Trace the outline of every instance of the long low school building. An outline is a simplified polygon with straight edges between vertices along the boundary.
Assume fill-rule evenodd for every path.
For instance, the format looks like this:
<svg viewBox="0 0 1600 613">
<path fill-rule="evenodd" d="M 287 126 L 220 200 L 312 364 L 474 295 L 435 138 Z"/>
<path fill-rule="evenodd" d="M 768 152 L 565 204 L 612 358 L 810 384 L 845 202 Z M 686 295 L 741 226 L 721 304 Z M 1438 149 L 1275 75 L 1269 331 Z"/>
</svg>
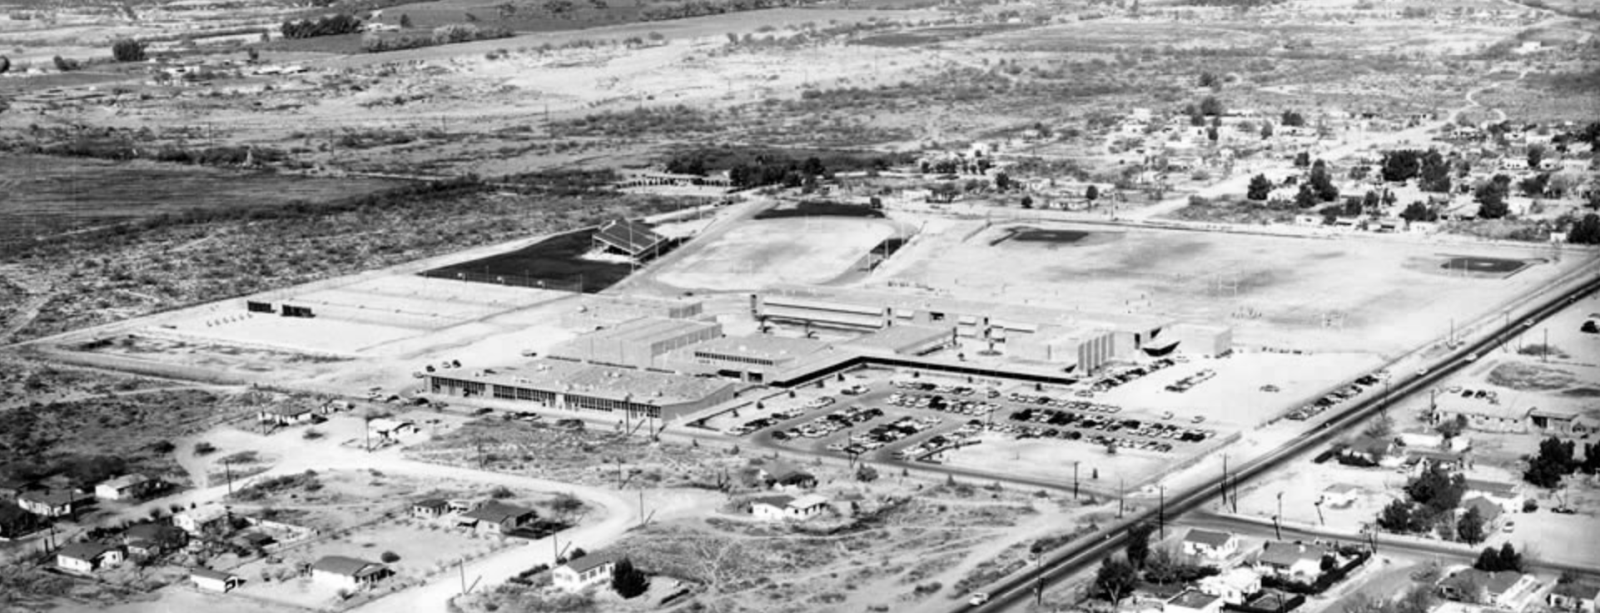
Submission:
<svg viewBox="0 0 1600 613">
<path fill-rule="evenodd" d="M 735 391 L 735 382 L 722 378 L 679 375 L 639 369 L 624 368 L 549 359 L 535 361 L 522 367 L 480 371 L 469 376 L 428 374 L 429 389 L 433 394 L 528 402 L 554 409 L 606 413 L 627 413 L 636 417 L 649 417 L 669 421 L 733 399 Z"/>
</svg>

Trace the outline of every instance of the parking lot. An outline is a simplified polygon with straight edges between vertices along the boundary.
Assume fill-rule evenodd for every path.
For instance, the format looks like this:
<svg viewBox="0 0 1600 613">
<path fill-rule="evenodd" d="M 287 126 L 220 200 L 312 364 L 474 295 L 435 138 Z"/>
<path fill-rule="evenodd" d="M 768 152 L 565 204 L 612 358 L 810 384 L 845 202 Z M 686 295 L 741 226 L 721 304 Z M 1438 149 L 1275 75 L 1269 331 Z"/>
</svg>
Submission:
<svg viewBox="0 0 1600 613">
<path fill-rule="evenodd" d="M 1117 449 L 1145 451 L 1154 454 L 1187 454 L 1219 433 L 1203 424 L 1204 416 L 1176 419 L 1171 411 L 1155 412 L 1130 409 L 1094 400 L 1097 391 L 1109 390 L 1174 363 L 1162 360 L 1066 388 L 1040 386 L 1019 382 L 986 381 L 967 383 L 959 378 L 908 372 L 872 371 L 854 375 L 849 386 L 832 389 L 833 395 L 817 397 L 780 411 L 739 421 L 723 431 L 736 436 L 751 435 L 754 442 L 843 457 L 857 457 L 874 461 L 926 459 L 998 436 L 1018 441 L 1031 439 L 1115 453 Z"/>
</svg>

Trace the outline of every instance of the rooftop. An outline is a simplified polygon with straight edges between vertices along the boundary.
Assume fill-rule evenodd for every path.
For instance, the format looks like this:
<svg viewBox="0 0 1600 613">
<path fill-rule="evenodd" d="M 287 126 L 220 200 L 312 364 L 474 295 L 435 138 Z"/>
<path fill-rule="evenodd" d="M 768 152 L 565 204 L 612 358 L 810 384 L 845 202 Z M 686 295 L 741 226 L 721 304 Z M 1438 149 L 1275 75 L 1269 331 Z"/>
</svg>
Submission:
<svg viewBox="0 0 1600 613">
<path fill-rule="evenodd" d="M 1191 529 L 1185 537 L 1185 541 L 1203 544 L 1215 547 L 1219 547 L 1224 545 L 1234 537 L 1231 534 L 1220 532 L 1196 529 Z"/>
<path fill-rule="evenodd" d="M 1517 420 L 1526 419 L 1536 408 L 1512 401 L 1508 401 L 1497 404 L 1491 402 L 1487 399 L 1471 398 L 1462 398 L 1458 395 L 1452 394 L 1439 394 L 1435 400 L 1437 404 L 1437 409 L 1440 413 L 1473 415 L 1487 418 Z"/>
<path fill-rule="evenodd" d="M 491 500 L 473 511 L 462 514 L 463 518 L 487 521 L 493 523 L 501 523 L 508 519 L 534 513 L 534 510 Z"/>
<path fill-rule="evenodd" d="M 1261 563 L 1277 566 L 1290 566 L 1302 560 L 1320 560 L 1329 551 L 1320 546 L 1286 542 L 1269 542 L 1258 558 Z"/>
<path fill-rule="evenodd" d="M 1328 493 L 1341 494 L 1358 492 L 1361 488 L 1358 486 L 1353 484 L 1339 483 L 1328 486 L 1324 491 Z"/>
<path fill-rule="evenodd" d="M 841 344 L 864 349 L 879 349 L 897 353 L 909 350 L 940 338 L 947 338 L 953 336 L 953 329 L 946 327 L 921 326 L 896 324 L 867 335 L 847 341 Z"/>
<path fill-rule="evenodd" d="M 1514 496 L 1516 493 L 1516 485 L 1511 483 L 1469 478 L 1465 478 L 1464 483 L 1467 490 L 1509 496 Z"/>
<path fill-rule="evenodd" d="M 690 320 L 648 316 L 633 319 L 599 330 L 587 333 L 559 345 L 551 350 L 551 355 L 560 355 L 563 349 L 583 353 L 583 344 L 591 342 L 612 342 L 647 345 L 666 340 L 672 339 L 685 334 L 710 329 L 720 329 L 718 324 Z"/>
<path fill-rule="evenodd" d="M 726 380 L 668 374 L 644 370 L 603 366 L 559 360 L 534 360 L 525 366 L 499 369 L 496 374 L 479 376 L 475 379 L 485 382 L 578 394 L 593 397 L 620 401 L 627 400 L 643 404 L 672 404 L 700 400 L 734 384 Z"/>
<path fill-rule="evenodd" d="M 224 571 L 218 571 L 203 567 L 194 567 L 190 569 L 190 576 L 223 581 L 225 581 L 238 576 Z"/>
<path fill-rule="evenodd" d="M 149 482 L 151 479 L 143 474 L 133 473 L 114 478 L 101 483 L 100 485 L 118 489 L 124 488 Z"/>
<path fill-rule="evenodd" d="M 625 219 L 619 219 L 604 223 L 596 232 L 594 238 L 625 252 L 636 255 L 659 245 L 665 238 L 654 232 L 651 226 L 637 221 Z"/>
<path fill-rule="evenodd" d="M 577 559 L 568 561 L 565 566 L 581 574 L 587 571 L 622 559 L 622 556 L 613 552 L 602 552 L 598 553 L 591 553 Z"/>
<path fill-rule="evenodd" d="M 365 575 L 383 569 L 383 565 L 377 563 L 344 556 L 325 556 L 315 562 L 312 566 L 313 570 L 354 577 Z"/>
<path fill-rule="evenodd" d="M 1467 568 L 1446 578 L 1443 583 L 1461 590 L 1466 590 L 1475 585 L 1484 587 L 1490 595 L 1497 595 L 1502 594 L 1513 587 L 1521 578 L 1522 574 L 1512 571 L 1487 572 L 1472 568 Z"/>
<path fill-rule="evenodd" d="M 1481 517 L 1487 522 L 1491 522 L 1501 516 L 1503 511 L 1499 505 L 1485 498 L 1478 496 L 1466 500 L 1461 503 L 1461 507 L 1464 512 L 1469 509 L 1477 509 Z"/>
<path fill-rule="evenodd" d="M 1193 609 L 1202 609 L 1210 605 L 1221 598 L 1194 590 L 1186 590 L 1169 601 L 1168 604 L 1181 607 Z"/>
<path fill-rule="evenodd" d="M 789 503 L 788 508 L 803 509 L 827 504 L 829 499 L 823 496 L 815 494 L 808 494 L 795 499 Z"/>
<path fill-rule="evenodd" d="M 828 343 L 812 339 L 758 334 L 744 337 L 725 337 L 696 344 L 687 349 L 694 355 L 716 354 L 742 356 L 769 360 L 775 363 L 780 363 L 831 349 Z"/>
<path fill-rule="evenodd" d="M 952 318 L 965 315 L 990 317 L 992 324 L 1018 323 L 1033 324 L 1076 324 L 1084 326 L 1100 326 L 1129 331 L 1146 331 L 1168 325 L 1172 320 L 1162 317 L 1115 313 L 1088 313 L 1028 305 L 963 300 L 942 296 L 873 290 L 823 288 L 791 285 L 778 288 L 766 294 L 763 298 L 793 299 L 797 298 L 857 305 L 870 305 L 874 308 L 888 308 L 898 312 L 933 311 L 943 313 Z"/>
<path fill-rule="evenodd" d="M 1590 599 L 1596 598 L 1600 593 L 1600 586 L 1588 583 L 1572 582 L 1558 583 L 1552 588 L 1551 592 L 1558 595 L 1581 598 Z"/>
<path fill-rule="evenodd" d="M 786 508 L 793 503 L 796 499 L 795 497 L 786 495 L 772 495 L 768 496 L 763 496 L 750 499 L 751 505 L 760 504 L 765 504 L 780 508 Z"/>
<path fill-rule="evenodd" d="M 413 503 L 413 507 L 432 508 L 444 508 L 448 506 L 448 502 L 442 499 L 434 498 L 430 498 L 417 501 Z"/>
<path fill-rule="evenodd" d="M 59 556 L 79 560 L 92 560 L 107 552 L 112 551 L 115 547 L 95 542 L 70 543 L 59 548 L 57 552 Z"/>
<path fill-rule="evenodd" d="M 78 500 L 82 497 L 72 490 L 60 489 L 52 490 L 31 490 L 23 492 L 18 496 L 18 500 L 25 500 L 42 503 L 52 506 L 68 505 Z"/>
</svg>

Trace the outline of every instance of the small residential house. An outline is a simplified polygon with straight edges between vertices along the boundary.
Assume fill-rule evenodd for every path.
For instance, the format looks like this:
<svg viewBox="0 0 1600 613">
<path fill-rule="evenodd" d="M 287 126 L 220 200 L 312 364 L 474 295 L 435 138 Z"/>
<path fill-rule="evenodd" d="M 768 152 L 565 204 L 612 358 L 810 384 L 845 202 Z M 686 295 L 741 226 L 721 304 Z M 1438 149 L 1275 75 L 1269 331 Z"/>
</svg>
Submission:
<svg viewBox="0 0 1600 613">
<path fill-rule="evenodd" d="M 431 519 L 440 517 L 449 512 L 450 506 L 448 502 L 442 499 L 432 498 L 415 502 L 412 506 L 412 516 L 420 518 Z"/>
<path fill-rule="evenodd" d="M 1597 613 L 1597 601 L 1600 601 L 1600 586 L 1591 583 L 1569 582 L 1556 584 L 1547 595 L 1546 603 L 1553 609 L 1574 613 Z"/>
<path fill-rule="evenodd" d="M 818 482 L 815 476 L 807 472 L 796 470 L 790 470 L 777 475 L 772 478 L 772 487 L 781 491 L 788 491 L 815 488 Z"/>
<path fill-rule="evenodd" d="M 82 573 L 89 573 L 119 564 L 124 560 L 124 553 L 119 547 L 98 543 L 74 543 L 66 545 L 57 550 L 57 567 L 67 571 Z"/>
<path fill-rule="evenodd" d="M 258 420 L 262 423 L 278 426 L 287 426 L 310 422 L 314 419 L 315 415 L 314 411 L 308 407 L 289 405 L 277 405 L 265 408 L 258 413 Z"/>
<path fill-rule="evenodd" d="M 1244 604 L 1248 597 L 1261 591 L 1262 587 L 1262 579 L 1261 574 L 1247 567 L 1236 567 L 1228 570 L 1220 574 L 1204 578 L 1199 583 L 1197 587 L 1203 593 L 1221 598 L 1224 603 L 1237 605 Z"/>
<path fill-rule="evenodd" d="M 1467 450 L 1470 446 L 1470 438 L 1462 436 L 1448 438 L 1436 433 L 1400 432 L 1396 437 L 1401 444 L 1406 447 L 1407 451 L 1418 450 L 1432 450 L 1452 452 L 1461 452 Z"/>
<path fill-rule="evenodd" d="M 1195 590 L 1186 590 L 1165 603 L 1162 609 L 1163 613 L 1221 613 L 1223 602 L 1223 598 Z"/>
<path fill-rule="evenodd" d="M 1481 496 L 1474 496 L 1463 500 L 1460 507 L 1460 511 L 1463 515 L 1470 509 L 1476 509 L 1484 521 L 1484 525 L 1487 532 L 1492 532 L 1500 527 L 1500 521 L 1505 512 L 1499 504 Z"/>
<path fill-rule="evenodd" d="M 229 514 L 226 508 L 220 505 L 207 505 L 175 513 L 172 519 L 173 525 L 183 530 L 192 536 L 213 536 L 227 532 L 229 528 Z"/>
<path fill-rule="evenodd" d="M 382 439 L 394 440 L 406 435 L 415 434 L 418 430 L 414 422 L 385 418 L 371 420 L 368 425 L 371 434 Z"/>
<path fill-rule="evenodd" d="M 1531 415 L 1536 409 L 1530 406 L 1512 403 L 1500 404 L 1487 399 L 1463 398 L 1453 395 L 1440 395 L 1435 401 L 1434 416 L 1437 423 L 1464 417 L 1468 428 L 1484 432 L 1521 433 L 1527 432 L 1531 423 Z"/>
<path fill-rule="evenodd" d="M 354 590 L 370 586 L 394 574 L 392 570 L 382 564 L 344 556 L 325 556 L 312 564 L 312 579 L 314 583 L 345 589 Z"/>
<path fill-rule="evenodd" d="M 785 495 L 761 497 L 751 500 L 751 514 L 758 519 L 771 520 L 804 520 L 818 515 L 827 507 L 828 499 L 815 494 L 802 496 L 797 498 Z"/>
<path fill-rule="evenodd" d="M 1347 460 L 1372 465 L 1387 466 L 1398 465 L 1399 459 L 1392 456 L 1395 449 L 1393 441 L 1382 438 L 1363 435 L 1351 441 L 1340 451 L 1341 461 Z"/>
<path fill-rule="evenodd" d="M 1225 559 L 1237 553 L 1239 541 L 1236 536 L 1230 533 L 1195 529 L 1191 529 L 1186 535 L 1182 543 L 1182 550 L 1185 555 L 1199 556 L 1212 560 L 1220 560 Z"/>
<path fill-rule="evenodd" d="M 38 487 L 37 482 L 31 480 L 15 479 L 0 480 L 0 501 L 12 502 L 16 501 L 21 494 Z"/>
<path fill-rule="evenodd" d="M 223 571 L 218 571 L 201 567 L 191 568 L 190 581 L 196 588 L 206 591 L 225 593 L 243 584 L 244 580 L 239 576 Z"/>
<path fill-rule="evenodd" d="M 1516 485 L 1512 483 L 1466 478 L 1465 481 L 1466 491 L 1463 496 L 1463 500 L 1475 497 L 1485 498 L 1499 505 L 1504 512 L 1512 513 L 1520 511 L 1524 503 L 1525 498 Z"/>
<path fill-rule="evenodd" d="M 1354 503 L 1361 490 L 1360 486 L 1344 483 L 1336 483 L 1324 489 L 1321 496 L 1323 504 L 1335 507 L 1346 507 Z"/>
<path fill-rule="evenodd" d="M 461 515 L 456 524 L 469 527 L 481 533 L 504 534 L 512 531 L 537 518 L 537 513 L 533 510 L 496 501 L 490 501 L 475 509 Z"/>
<path fill-rule="evenodd" d="M 179 549 L 186 545 L 188 540 L 188 533 L 174 525 L 146 523 L 129 527 L 123 533 L 123 543 L 126 547 L 130 557 L 148 559 Z"/>
<path fill-rule="evenodd" d="M 1309 580 L 1321 575 L 1322 560 L 1330 551 L 1318 545 L 1287 542 L 1268 542 L 1262 552 L 1257 554 L 1256 566 L 1261 572 L 1271 573 L 1280 577 L 1301 580 Z"/>
<path fill-rule="evenodd" d="M 96 485 L 95 490 L 95 497 L 104 500 L 119 501 L 138 500 L 147 496 L 158 489 L 160 482 L 141 474 L 135 473 L 114 478 Z"/>
<path fill-rule="evenodd" d="M 1549 433 L 1564 434 L 1581 438 L 1595 432 L 1600 431 L 1600 425 L 1594 420 L 1577 411 L 1562 409 L 1535 409 L 1529 413 L 1531 426 Z"/>
<path fill-rule="evenodd" d="M 1441 595 L 1448 599 L 1464 603 L 1486 605 L 1515 613 L 1523 610 L 1535 600 L 1541 586 L 1533 576 L 1510 571 L 1487 572 L 1469 568 L 1455 573 L 1440 582 L 1439 587 Z"/>
<path fill-rule="evenodd" d="M 67 489 L 52 489 L 50 490 L 32 490 L 24 492 L 18 496 L 17 501 L 18 505 L 25 510 L 40 516 L 48 518 L 67 517 L 72 515 L 77 511 L 82 498 L 77 492 Z"/>
<path fill-rule="evenodd" d="M 578 591 L 591 586 L 603 584 L 610 581 L 616 564 L 622 558 L 612 553 L 592 553 L 567 562 L 552 571 L 552 582 L 557 588 L 572 592 Z"/>
</svg>

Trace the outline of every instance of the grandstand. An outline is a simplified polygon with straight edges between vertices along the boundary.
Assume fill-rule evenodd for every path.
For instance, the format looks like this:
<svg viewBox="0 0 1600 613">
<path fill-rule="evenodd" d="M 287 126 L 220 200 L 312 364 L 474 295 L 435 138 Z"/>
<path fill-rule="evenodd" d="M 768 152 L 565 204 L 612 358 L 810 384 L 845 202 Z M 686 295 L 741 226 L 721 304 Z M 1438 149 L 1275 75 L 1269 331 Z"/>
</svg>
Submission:
<svg viewBox="0 0 1600 613">
<path fill-rule="evenodd" d="M 592 247 L 596 250 L 601 250 L 621 254 L 637 262 L 642 262 L 660 255 L 668 245 L 669 239 L 658 234 L 648 225 L 641 222 L 625 219 L 617 219 L 601 225 L 592 237 Z"/>
</svg>

